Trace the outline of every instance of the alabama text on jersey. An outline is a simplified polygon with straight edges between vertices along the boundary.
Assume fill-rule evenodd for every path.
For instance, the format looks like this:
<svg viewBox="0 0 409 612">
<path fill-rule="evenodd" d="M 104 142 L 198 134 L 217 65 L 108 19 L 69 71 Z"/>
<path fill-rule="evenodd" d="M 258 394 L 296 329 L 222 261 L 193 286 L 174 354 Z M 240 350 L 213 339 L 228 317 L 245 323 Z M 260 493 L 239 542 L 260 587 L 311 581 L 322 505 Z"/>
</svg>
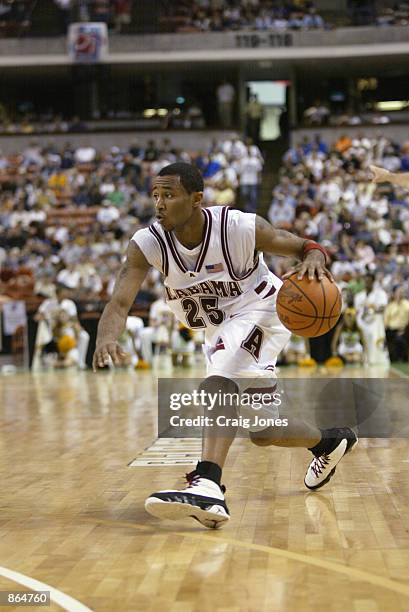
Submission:
<svg viewBox="0 0 409 612">
<path fill-rule="evenodd" d="M 168 305 L 180 321 L 192 329 L 205 328 L 207 333 L 213 335 L 215 329 L 227 319 L 246 312 L 263 311 L 275 312 L 276 293 L 282 284 L 281 280 L 270 271 L 264 261 L 263 255 L 255 251 L 255 229 L 256 215 L 224 207 L 216 206 L 202 210 L 206 218 L 202 243 L 193 249 L 188 249 L 179 242 L 173 232 L 165 231 L 157 221 L 149 227 L 137 231 L 132 238 L 144 254 L 148 262 L 163 273 Z"/>
</svg>

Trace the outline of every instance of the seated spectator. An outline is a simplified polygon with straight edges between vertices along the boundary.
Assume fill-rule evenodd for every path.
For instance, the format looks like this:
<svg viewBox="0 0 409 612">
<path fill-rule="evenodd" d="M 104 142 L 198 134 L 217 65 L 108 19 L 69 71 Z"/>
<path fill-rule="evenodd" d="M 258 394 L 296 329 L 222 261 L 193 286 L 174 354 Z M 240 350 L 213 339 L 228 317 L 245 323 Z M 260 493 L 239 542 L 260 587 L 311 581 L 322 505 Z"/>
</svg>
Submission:
<svg viewBox="0 0 409 612">
<path fill-rule="evenodd" d="M 158 354 L 166 352 L 170 345 L 171 335 L 174 322 L 174 316 L 168 305 L 166 304 L 164 291 L 162 289 L 161 295 L 158 299 L 151 303 L 149 313 L 149 326 L 144 328 L 140 333 L 142 354 L 144 359 L 148 364 L 152 365 L 153 359 L 153 353 Z"/>
<path fill-rule="evenodd" d="M 324 29 L 325 25 L 323 18 L 318 14 L 315 7 L 311 7 L 306 14 L 303 15 L 302 22 L 302 27 L 308 29 Z"/>
<path fill-rule="evenodd" d="M 74 154 L 74 158 L 77 163 L 82 164 L 88 164 L 94 161 L 96 157 L 96 151 L 94 147 L 89 143 L 87 145 L 81 146 L 76 149 Z"/>
<path fill-rule="evenodd" d="M 63 366 L 76 364 L 81 368 L 86 368 L 86 362 L 85 362 L 89 340 L 89 335 L 79 324 L 77 308 L 74 301 L 66 297 L 67 291 L 63 286 L 57 286 L 55 290 L 55 298 L 48 298 L 42 302 L 38 309 L 35 319 L 39 324 L 36 341 L 36 347 L 41 355 L 53 355 L 62 362 Z M 67 341 L 63 347 L 58 347 L 58 343 L 64 335 L 75 339 L 74 343 Z M 69 352 L 76 347 L 76 353 Z"/>
<path fill-rule="evenodd" d="M 348 364 L 362 364 L 364 351 L 363 346 L 363 339 L 357 323 L 357 314 L 354 308 L 349 307 L 344 312 L 340 322 L 337 325 L 331 343 L 333 357 L 340 357 Z"/>
<path fill-rule="evenodd" d="M 149 367 L 148 363 L 144 361 L 141 351 L 141 343 L 140 336 L 144 326 L 142 318 L 134 316 L 128 316 L 126 322 L 125 329 L 118 340 L 118 342 L 124 351 L 128 356 L 128 358 L 123 360 L 123 365 L 126 366 L 132 365 L 141 369 Z"/>
<path fill-rule="evenodd" d="M 275 226 L 285 228 L 291 228 L 295 218 L 295 200 L 293 204 L 290 198 L 286 198 L 283 194 L 279 193 L 272 201 L 267 216 L 270 222 Z"/>
<path fill-rule="evenodd" d="M 72 263 L 68 263 L 67 267 L 63 269 L 57 274 L 56 279 L 58 283 L 67 288 L 73 290 L 77 290 L 80 285 L 80 280 L 81 276 L 77 268 L 77 264 L 73 262 Z"/>
<path fill-rule="evenodd" d="M 308 108 L 304 111 L 304 117 L 307 123 L 311 125 L 322 125 L 326 124 L 330 115 L 329 108 L 325 105 L 319 100 L 316 100 L 312 106 Z"/>
<path fill-rule="evenodd" d="M 171 346 L 172 364 L 174 367 L 180 365 L 185 368 L 191 367 L 193 364 L 193 358 L 195 349 L 194 336 L 194 331 L 184 326 L 175 320 L 173 331 L 171 333 Z"/>
<path fill-rule="evenodd" d="M 44 347 L 44 352 L 49 355 L 54 354 L 55 358 L 52 363 L 53 367 L 61 369 L 73 366 L 79 366 L 79 362 L 80 358 L 77 346 L 79 337 L 81 330 L 79 323 L 72 321 L 69 316 L 65 311 L 61 311 L 57 315 L 52 329 L 53 339 L 49 344 Z"/>
</svg>

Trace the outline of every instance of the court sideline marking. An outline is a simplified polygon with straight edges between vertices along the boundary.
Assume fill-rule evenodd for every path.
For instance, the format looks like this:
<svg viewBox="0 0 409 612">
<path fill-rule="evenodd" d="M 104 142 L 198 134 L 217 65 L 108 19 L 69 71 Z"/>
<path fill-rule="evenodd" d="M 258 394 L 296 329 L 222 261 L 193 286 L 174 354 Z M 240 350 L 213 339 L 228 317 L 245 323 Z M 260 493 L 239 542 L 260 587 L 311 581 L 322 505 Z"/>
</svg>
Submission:
<svg viewBox="0 0 409 612">
<path fill-rule="evenodd" d="M 175 531 L 173 535 L 196 539 L 208 544 L 225 543 L 231 546 L 235 546 L 250 550 L 254 550 L 264 552 L 270 555 L 284 558 L 341 574 L 355 580 L 360 580 L 405 596 L 409 598 L 409 586 L 391 579 L 389 579 L 377 574 L 372 574 L 363 570 L 324 559 L 318 559 L 303 553 L 299 553 L 273 547 L 246 542 L 231 538 L 218 535 L 204 535 L 200 534 Z M 115 527 L 119 526 L 144 531 L 150 527 L 123 521 L 117 521 L 105 519 L 78 517 L 82 520 L 98 523 L 107 526 Z M 158 532 L 151 536 L 164 535 L 164 532 Z"/>
<path fill-rule="evenodd" d="M 50 600 L 55 603 L 68 612 L 92 612 L 92 610 L 70 596 L 47 584 L 25 575 L 7 568 L 0 566 L 0 575 L 7 579 L 24 586 L 34 591 L 50 591 Z"/>
</svg>

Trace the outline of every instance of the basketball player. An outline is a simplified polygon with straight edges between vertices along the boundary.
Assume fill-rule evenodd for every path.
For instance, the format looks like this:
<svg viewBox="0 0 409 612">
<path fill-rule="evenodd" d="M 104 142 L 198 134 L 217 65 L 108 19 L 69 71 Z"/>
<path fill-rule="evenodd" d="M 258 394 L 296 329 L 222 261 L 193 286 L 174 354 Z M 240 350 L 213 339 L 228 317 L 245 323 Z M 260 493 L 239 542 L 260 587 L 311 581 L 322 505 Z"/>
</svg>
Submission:
<svg viewBox="0 0 409 612">
<path fill-rule="evenodd" d="M 201 386 L 208 394 L 222 389 L 228 393 L 237 393 L 240 378 L 258 382 L 257 391 L 271 388 L 275 378 L 276 357 L 287 343 L 290 334 L 278 319 L 275 308 L 276 294 L 283 282 L 270 272 L 263 260 L 262 252 L 298 258 L 301 262 L 293 268 L 301 279 L 306 273 L 310 279 L 328 277 L 333 280 L 326 266 L 325 250 L 316 243 L 275 228 L 259 216 L 222 207 L 202 208 L 203 180 L 197 168 L 187 163 L 174 163 L 163 168 L 153 182 L 152 194 L 156 209 L 156 222 L 149 227 L 137 231 L 130 241 L 125 262 L 120 270 L 112 296 L 101 317 L 93 362 L 95 370 L 108 364 L 110 357 L 116 365 L 122 361 L 123 352 L 117 342 L 125 323 L 128 312 L 150 266 L 163 272 L 168 303 L 178 319 L 192 329 L 204 328 L 207 376 Z M 187 487 L 182 490 L 168 490 L 154 493 L 146 500 L 145 509 L 155 517 L 176 519 L 191 516 L 209 528 L 217 527 L 230 518 L 224 495 L 225 489 L 221 484 L 222 469 L 236 430 L 233 426 L 223 435 L 213 435 L 208 427 L 203 430 L 202 458 L 193 472 L 187 475 Z M 249 435 L 256 445 L 307 446 L 313 455 L 305 477 L 305 485 L 312 490 L 318 489 L 330 480 L 338 463 L 357 441 L 355 433 L 349 428 L 322 430 L 295 420 L 280 437 L 276 431 L 254 429 Z M 221 406 L 218 410 L 227 412 L 228 408 Z"/>
</svg>

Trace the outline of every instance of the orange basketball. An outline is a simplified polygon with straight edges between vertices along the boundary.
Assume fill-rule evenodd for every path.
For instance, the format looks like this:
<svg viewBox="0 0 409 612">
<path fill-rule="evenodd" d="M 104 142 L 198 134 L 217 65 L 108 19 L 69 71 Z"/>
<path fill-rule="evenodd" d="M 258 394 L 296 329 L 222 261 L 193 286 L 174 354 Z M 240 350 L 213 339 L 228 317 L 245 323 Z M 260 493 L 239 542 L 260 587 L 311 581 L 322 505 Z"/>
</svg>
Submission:
<svg viewBox="0 0 409 612">
<path fill-rule="evenodd" d="M 313 281 L 304 276 L 301 280 L 297 280 L 297 272 L 284 281 L 277 297 L 277 313 L 284 326 L 296 335 L 307 337 L 317 337 L 326 333 L 335 326 L 341 314 L 342 304 L 342 297 L 337 285 L 325 277 L 320 281 L 315 277 Z"/>
</svg>

